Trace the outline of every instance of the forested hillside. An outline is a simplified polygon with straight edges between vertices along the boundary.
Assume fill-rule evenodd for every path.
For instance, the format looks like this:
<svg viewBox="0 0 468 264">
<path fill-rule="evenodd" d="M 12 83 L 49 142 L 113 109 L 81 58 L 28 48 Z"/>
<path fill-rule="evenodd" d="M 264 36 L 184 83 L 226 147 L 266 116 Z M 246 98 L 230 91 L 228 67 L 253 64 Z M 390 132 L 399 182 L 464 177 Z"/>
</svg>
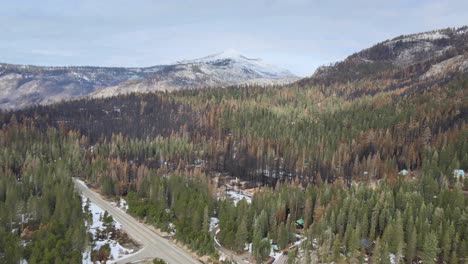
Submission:
<svg viewBox="0 0 468 264">
<path fill-rule="evenodd" d="M 78 211 L 72 221 L 60 222 L 71 215 L 62 216 L 58 195 L 67 195 L 67 201 L 80 201 L 71 190 L 70 176 L 79 177 L 109 197 L 126 196 L 130 213 L 164 230 L 175 232 L 175 238 L 202 255 L 216 256 L 212 229 L 208 229 L 210 217 L 220 218 L 218 238 L 223 246 L 237 252 L 244 252 L 246 243 L 252 243 L 252 259 L 259 263 L 267 259 L 272 242 L 282 249 L 300 241 L 300 247 L 289 252 L 289 260 L 301 263 L 404 263 L 463 263 L 468 254 L 467 179 L 453 170 L 468 170 L 468 75 L 463 67 L 467 49 L 453 41 L 452 49 L 428 54 L 429 58 L 386 66 L 376 71 L 354 74 L 355 64 L 335 67 L 327 74 L 286 86 L 267 87 L 247 86 L 218 89 L 189 90 L 170 93 L 135 94 L 103 99 L 87 99 L 0 113 L 2 154 L 0 188 L 1 218 L 4 235 L 0 243 L 18 245 L 2 255 L 16 260 L 21 255 L 34 260 L 35 239 L 44 228 L 55 229 L 55 224 L 41 225 L 43 219 L 57 219 L 59 230 L 54 234 L 71 253 L 60 258 L 75 258 L 74 252 L 80 252 L 82 240 L 69 242 L 67 234 L 81 230 L 82 222 Z M 257 188 L 251 202 L 222 199 L 218 179 L 223 176 L 236 177 Z M 27 224 L 34 236 L 25 248 L 19 245 L 22 229 L 15 196 L 25 202 L 24 212 L 34 215 L 28 201 L 38 199 L 48 213 L 30 217 Z M 304 222 L 298 231 L 296 221 L 302 218 Z M 386 56 L 378 62 L 391 61 L 394 57 Z M 340 67 L 350 70 L 350 78 Z M 369 50 L 362 53 L 371 56 L 373 52 Z M 11 227 L 18 231 L 8 234 Z M 456 30 L 445 34 L 458 34 Z"/>
<path fill-rule="evenodd" d="M 71 177 L 80 173 L 83 162 L 80 152 L 79 135 L 75 133 L 61 133 L 52 127 L 46 131 L 39 131 L 31 127 L 11 123 L 0 130 L 0 263 L 17 263 L 22 259 L 26 259 L 30 263 L 81 263 L 81 255 L 87 241 L 81 202 L 81 198 L 75 193 Z"/>
<path fill-rule="evenodd" d="M 163 161 L 175 168 L 194 164 L 196 160 L 203 160 L 206 172 L 225 172 L 243 179 L 264 183 L 297 178 L 306 183 L 332 182 L 339 178 L 349 184 L 354 180 L 376 180 L 386 178 L 394 179 L 399 171 L 405 169 L 418 172 L 422 165 L 424 153 L 429 149 L 447 153 L 442 173 L 453 183 L 450 171 L 455 167 L 466 168 L 468 160 L 467 152 L 463 151 L 464 143 L 455 149 L 448 149 L 448 145 L 459 137 L 466 128 L 468 113 L 466 94 L 467 75 L 458 75 L 445 85 L 435 84 L 428 88 L 403 95 L 394 91 L 379 93 L 374 96 L 363 96 L 351 101 L 338 96 L 327 97 L 314 86 L 306 88 L 296 86 L 279 88 L 243 87 L 220 90 L 187 91 L 183 93 L 138 95 L 88 101 L 83 100 L 46 107 L 39 107 L 2 115 L 3 122 L 8 123 L 13 120 L 35 126 L 44 131 L 50 126 L 79 130 L 82 135 L 87 137 L 89 148 L 93 147 L 99 153 L 104 149 L 106 155 L 157 169 Z M 156 148 L 161 144 L 167 145 L 166 151 Z"/>
</svg>

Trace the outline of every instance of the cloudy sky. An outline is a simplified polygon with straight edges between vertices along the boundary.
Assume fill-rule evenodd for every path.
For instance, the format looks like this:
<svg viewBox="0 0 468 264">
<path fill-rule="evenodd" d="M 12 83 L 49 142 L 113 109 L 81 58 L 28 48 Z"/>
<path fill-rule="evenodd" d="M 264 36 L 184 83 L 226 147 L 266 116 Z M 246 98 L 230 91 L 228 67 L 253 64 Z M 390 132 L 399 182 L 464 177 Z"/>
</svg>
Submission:
<svg viewBox="0 0 468 264">
<path fill-rule="evenodd" d="M 0 62 L 43 65 L 147 66 L 174 62 L 178 60 L 196 58 L 229 49 L 234 49 L 249 57 L 259 57 L 266 61 L 288 69 L 301 76 L 311 75 L 317 66 L 340 60 L 353 53 L 376 43 L 399 35 L 441 28 L 468 25 L 468 0 L 426 0 L 396 0 L 390 1 L 368 0 L 339 1 L 291 0 L 175 0 L 168 1 L 156 0 L 85 0 L 55 1 L 15 0 L 2 3 L 0 11 Z"/>
</svg>

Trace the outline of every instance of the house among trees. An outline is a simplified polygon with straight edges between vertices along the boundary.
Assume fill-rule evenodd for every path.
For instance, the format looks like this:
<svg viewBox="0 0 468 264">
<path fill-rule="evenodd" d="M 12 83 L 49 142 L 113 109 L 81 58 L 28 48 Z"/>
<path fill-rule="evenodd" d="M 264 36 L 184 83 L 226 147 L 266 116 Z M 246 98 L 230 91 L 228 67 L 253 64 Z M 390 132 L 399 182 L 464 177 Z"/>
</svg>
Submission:
<svg viewBox="0 0 468 264">
<path fill-rule="evenodd" d="M 304 220 L 302 216 L 301 218 L 296 221 L 296 228 L 299 229 L 303 229 L 304 227 Z"/>
<path fill-rule="evenodd" d="M 454 177 L 461 179 L 464 179 L 465 178 L 465 174 L 464 170 L 460 169 L 455 169 L 453 172 Z"/>
</svg>

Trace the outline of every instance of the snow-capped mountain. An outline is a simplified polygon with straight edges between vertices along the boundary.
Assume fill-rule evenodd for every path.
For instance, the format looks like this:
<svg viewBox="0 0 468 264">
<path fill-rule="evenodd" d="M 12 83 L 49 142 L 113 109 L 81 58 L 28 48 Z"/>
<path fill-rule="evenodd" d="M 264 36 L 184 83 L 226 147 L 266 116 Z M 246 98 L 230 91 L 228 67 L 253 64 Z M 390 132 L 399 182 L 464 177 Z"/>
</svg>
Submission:
<svg viewBox="0 0 468 264">
<path fill-rule="evenodd" d="M 267 85 L 292 83 L 299 78 L 286 70 L 266 63 L 259 59 L 255 59 L 244 56 L 233 50 L 228 50 L 223 52 L 215 54 L 198 59 L 180 61 L 172 65 L 168 66 L 146 78 L 139 80 L 131 80 L 97 90 L 92 95 L 96 97 L 105 97 L 123 93 L 136 92 L 148 92 L 161 90 L 170 91 L 185 89 L 196 89 L 206 87 L 222 87 L 235 85 L 252 84 Z"/>
<path fill-rule="evenodd" d="M 13 109 L 22 108 L 34 104 L 45 104 L 82 97 L 87 95 L 100 87 L 115 85 L 121 82 L 129 80 L 142 79 L 162 69 L 162 66 L 157 66 L 145 68 L 116 68 L 94 67 L 47 67 L 23 65 L 0 64 L 0 109 Z"/>
<path fill-rule="evenodd" d="M 241 54 L 237 51 L 232 49 L 228 49 L 220 53 L 215 54 L 204 57 L 199 59 L 182 61 L 177 64 L 201 64 L 216 65 L 220 65 L 224 64 L 226 66 L 231 65 L 233 68 L 246 69 L 253 71 L 260 76 L 264 78 L 288 78 L 294 75 L 287 70 L 278 67 L 264 62 L 260 59 L 256 58 L 249 58 Z"/>
<path fill-rule="evenodd" d="M 206 87 L 221 87 L 233 85 L 252 84 L 268 85 L 289 83 L 297 80 L 299 78 L 288 71 L 266 63 L 259 59 L 252 59 L 244 56 L 233 50 L 226 51 L 199 59 L 182 61 L 172 64 L 141 68 L 84 67 L 48 67 L 5 64 L 0 64 L 0 109 L 13 109 L 22 108 L 34 104 L 46 104 L 88 96 L 103 97 L 132 92 L 171 91 L 183 89 L 196 89 Z"/>
</svg>

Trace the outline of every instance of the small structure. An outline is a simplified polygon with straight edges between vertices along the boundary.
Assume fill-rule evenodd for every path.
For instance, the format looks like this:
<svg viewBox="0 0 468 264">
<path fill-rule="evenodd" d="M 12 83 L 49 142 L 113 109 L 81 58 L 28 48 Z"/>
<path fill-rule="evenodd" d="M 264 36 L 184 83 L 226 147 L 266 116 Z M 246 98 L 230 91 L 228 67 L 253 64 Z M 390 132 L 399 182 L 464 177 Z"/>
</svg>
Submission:
<svg viewBox="0 0 468 264">
<path fill-rule="evenodd" d="M 454 177 L 461 179 L 464 179 L 465 178 L 465 174 L 464 170 L 460 169 L 455 169 L 453 172 Z"/>
<path fill-rule="evenodd" d="M 405 169 L 404 169 L 400 171 L 399 174 L 400 175 L 405 176 L 409 174 L 409 171 Z"/>
<path fill-rule="evenodd" d="M 302 216 L 301 218 L 296 221 L 296 228 L 300 229 L 304 228 L 304 220 Z"/>
</svg>

